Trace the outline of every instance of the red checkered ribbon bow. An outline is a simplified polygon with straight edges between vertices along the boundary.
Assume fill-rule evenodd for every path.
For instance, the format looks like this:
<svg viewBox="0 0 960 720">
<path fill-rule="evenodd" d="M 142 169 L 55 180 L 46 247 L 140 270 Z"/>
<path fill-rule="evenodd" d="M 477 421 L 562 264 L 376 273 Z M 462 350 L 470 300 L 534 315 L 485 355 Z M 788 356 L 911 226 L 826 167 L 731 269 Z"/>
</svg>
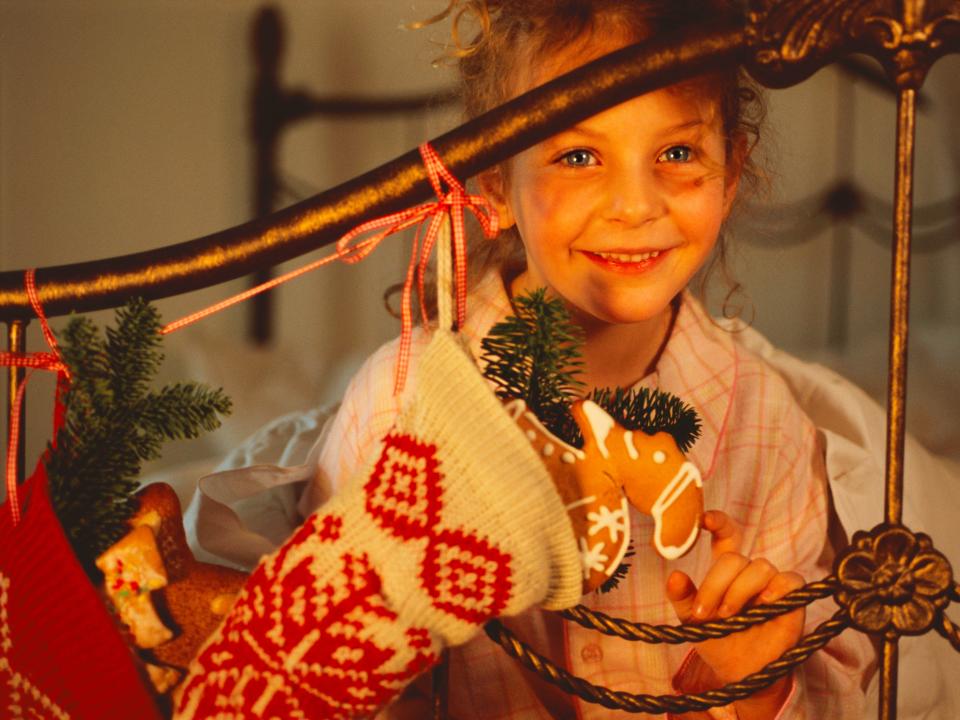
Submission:
<svg viewBox="0 0 960 720">
<path fill-rule="evenodd" d="M 44 370 L 56 372 L 69 379 L 69 371 L 61 356 L 54 336 L 49 326 L 37 293 L 35 281 L 35 268 L 25 272 L 25 286 L 29 301 L 39 321 L 50 352 L 21 353 L 11 352 L 0 352 L 0 366 L 30 368 L 29 372 L 18 387 L 9 423 L 6 465 L 6 479 L 7 501 L 14 526 L 19 523 L 21 516 L 17 484 L 17 449 L 19 441 L 21 408 L 27 383 L 35 370 Z"/>
<path fill-rule="evenodd" d="M 165 326 L 161 332 L 166 334 L 336 260 L 354 264 L 366 258 L 387 236 L 416 225 L 421 227 L 429 217 L 430 221 L 422 240 L 419 229 L 415 237 L 402 294 L 401 320 L 402 324 L 400 349 L 395 379 L 395 394 L 403 390 L 407 374 L 413 326 L 411 299 L 415 278 L 418 284 L 422 320 L 427 321 L 424 299 L 424 278 L 427 265 L 445 216 L 449 214 L 452 226 L 451 234 L 454 252 L 454 277 L 456 292 L 456 320 L 458 328 L 463 326 L 466 310 L 466 235 L 464 225 L 464 211 L 468 209 L 474 213 L 487 237 L 494 238 L 498 232 L 498 217 L 496 211 L 484 197 L 467 193 L 465 187 L 443 164 L 439 156 L 428 142 L 419 147 L 431 184 L 438 198 L 435 202 L 426 203 L 362 223 L 339 239 L 334 253 Z"/>
</svg>

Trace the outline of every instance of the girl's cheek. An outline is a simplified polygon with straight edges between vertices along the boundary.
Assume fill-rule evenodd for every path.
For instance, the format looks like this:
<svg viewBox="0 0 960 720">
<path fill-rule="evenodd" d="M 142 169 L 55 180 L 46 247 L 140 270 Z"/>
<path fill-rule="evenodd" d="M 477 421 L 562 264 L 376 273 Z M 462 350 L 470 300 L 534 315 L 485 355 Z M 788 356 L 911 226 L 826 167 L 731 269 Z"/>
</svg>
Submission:
<svg viewBox="0 0 960 720">
<path fill-rule="evenodd" d="M 549 217 L 563 210 L 570 202 L 581 194 L 575 190 L 570 183 L 557 182 L 549 178 L 540 177 L 531 182 L 527 195 L 531 207 L 538 215 Z"/>
</svg>

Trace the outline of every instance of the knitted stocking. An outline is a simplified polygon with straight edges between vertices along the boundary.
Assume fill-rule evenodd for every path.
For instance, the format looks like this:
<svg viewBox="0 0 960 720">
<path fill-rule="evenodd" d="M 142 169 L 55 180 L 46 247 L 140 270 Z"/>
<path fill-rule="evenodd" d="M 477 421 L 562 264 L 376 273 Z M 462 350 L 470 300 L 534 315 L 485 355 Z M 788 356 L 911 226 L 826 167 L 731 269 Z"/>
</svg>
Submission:
<svg viewBox="0 0 960 720">
<path fill-rule="evenodd" d="M 570 522 L 553 482 L 530 444 L 491 392 L 456 336 L 438 329 L 420 361 L 417 386 L 374 462 L 317 512 L 274 554 L 265 558 L 255 570 L 226 620 L 194 661 L 177 701 L 177 718 L 222 717 L 342 718 L 372 713 L 438 659 L 443 646 L 466 642 L 491 617 L 518 613 L 537 603 L 555 609 L 575 604 L 580 594 L 581 568 Z"/>
</svg>

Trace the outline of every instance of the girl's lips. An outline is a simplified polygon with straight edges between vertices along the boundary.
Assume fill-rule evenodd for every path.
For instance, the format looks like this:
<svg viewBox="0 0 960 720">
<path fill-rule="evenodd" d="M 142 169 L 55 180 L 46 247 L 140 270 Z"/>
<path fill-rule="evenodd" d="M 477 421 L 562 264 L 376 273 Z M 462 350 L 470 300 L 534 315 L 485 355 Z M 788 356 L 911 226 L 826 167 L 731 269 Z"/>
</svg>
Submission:
<svg viewBox="0 0 960 720">
<path fill-rule="evenodd" d="M 661 263 L 663 259 L 671 250 L 651 251 L 640 253 L 598 252 L 582 251 L 584 256 L 594 263 L 608 270 L 625 273 L 642 273 L 650 270 Z"/>
</svg>

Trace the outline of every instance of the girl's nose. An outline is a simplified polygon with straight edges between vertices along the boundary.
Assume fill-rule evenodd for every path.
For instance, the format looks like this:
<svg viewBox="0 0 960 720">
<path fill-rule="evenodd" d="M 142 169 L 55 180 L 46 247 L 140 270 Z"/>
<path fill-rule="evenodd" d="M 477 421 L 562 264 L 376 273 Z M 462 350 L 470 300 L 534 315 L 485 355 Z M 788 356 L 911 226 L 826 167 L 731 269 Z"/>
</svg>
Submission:
<svg viewBox="0 0 960 720">
<path fill-rule="evenodd" d="M 630 167 L 609 175 L 609 214 L 611 220 L 631 225 L 640 225 L 658 218 L 665 212 L 665 204 L 655 177 L 650 173 L 636 167 Z"/>
</svg>

